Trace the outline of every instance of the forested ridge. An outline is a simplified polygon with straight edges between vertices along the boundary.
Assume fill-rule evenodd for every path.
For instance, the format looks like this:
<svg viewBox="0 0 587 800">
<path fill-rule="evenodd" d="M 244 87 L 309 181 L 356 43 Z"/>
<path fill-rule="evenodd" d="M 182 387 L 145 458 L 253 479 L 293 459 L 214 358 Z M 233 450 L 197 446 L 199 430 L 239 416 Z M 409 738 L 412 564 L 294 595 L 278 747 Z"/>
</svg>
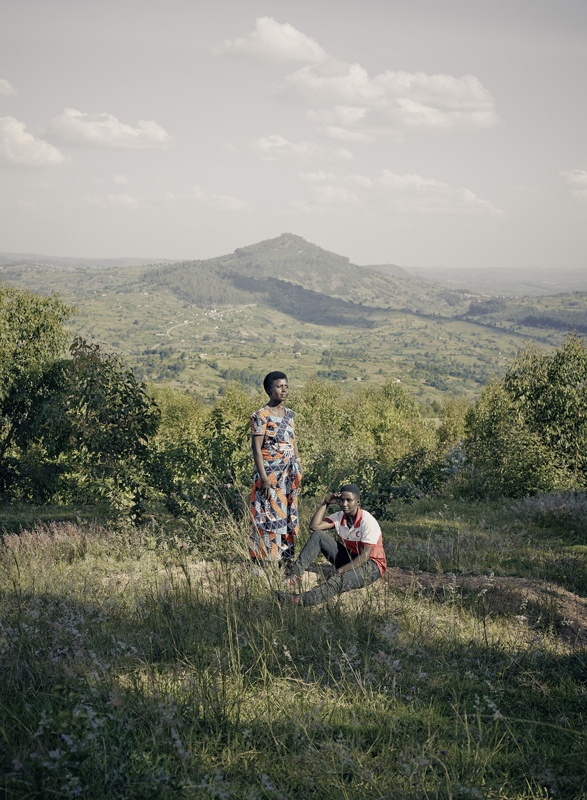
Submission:
<svg viewBox="0 0 587 800">
<path fill-rule="evenodd" d="M 69 323 L 72 333 L 119 353 L 138 378 L 156 383 L 169 382 L 214 404 L 224 390 L 228 376 L 238 375 L 248 386 L 259 380 L 258 362 L 280 362 L 297 386 L 319 378 L 347 384 L 358 382 L 381 386 L 387 380 L 398 380 L 433 415 L 432 405 L 454 395 L 474 401 L 488 379 L 502 375 L 507 363 L 529 344 L 557 348 L 571 330 L 581 332 L 587 310 L 587 294 L 581 293 L 535 297 L 489 296 L 463 289 L 453 289 L 413 277 L 409 272 L 358 266 L 291 233 L 238 249 L 234 253 L 210 259 L 172 263 L 121 265 L 43 259 L 19 262 L 13 259 L 0 264 L 0 275 L 7 285 L 60 296 L 75 312 Z M 349 359 L 344 351 L 362 353 Z"/>
</svg>

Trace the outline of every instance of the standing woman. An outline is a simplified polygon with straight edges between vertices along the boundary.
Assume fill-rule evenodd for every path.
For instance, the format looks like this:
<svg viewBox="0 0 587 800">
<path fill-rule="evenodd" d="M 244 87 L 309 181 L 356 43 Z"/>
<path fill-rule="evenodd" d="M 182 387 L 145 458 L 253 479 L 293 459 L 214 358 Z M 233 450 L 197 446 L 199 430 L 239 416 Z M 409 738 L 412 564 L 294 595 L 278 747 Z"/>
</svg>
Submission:
<svg viewBox="0 0 587 800">
<path fill-rule="evenodd" d="M 250 556 L 255 561 L 291 561 L 294 556 L 294 539 L 299 532 L 298 503 L 302 474 L 294 429 L 294 412 L 283 404 L 288 396 L 288 379 L 283 372 L 274 371 L 265 376 L 263 386 L 269 397 L 267 404 L 251 416 L 250 421 L 252 432 L 252 447 L 255 469 L 251 500 Z"/>
</svg>

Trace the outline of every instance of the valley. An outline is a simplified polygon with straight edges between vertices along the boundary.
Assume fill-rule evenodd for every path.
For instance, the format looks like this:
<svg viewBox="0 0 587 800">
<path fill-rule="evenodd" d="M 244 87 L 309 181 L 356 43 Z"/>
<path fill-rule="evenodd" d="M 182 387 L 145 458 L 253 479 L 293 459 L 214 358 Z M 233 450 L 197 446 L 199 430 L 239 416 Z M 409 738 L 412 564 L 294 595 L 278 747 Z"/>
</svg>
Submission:
<svg viewBox="0 0 587 800">
<path fill-rule="evenodd" d="M 77 311 L 70 328 L 74 332 L 120 353 L 139 376 L 149 382 L 166 382 L 213 402 L 230 380 L 257 390 L 263 375 L 275 367 L 286 371 L 294 388 L 314 379 L 342 382 L 347 385 L 378 384 L 391 379 L 403 383 L 425 408 L 449 395 L 473 400 L 487 381 L 500 374 L 505 364 L 531 343 L 546 348 L 560 345 L 568 331 L 587 332 L 587 292 L 528 296 L 496 296 L 452 285 L 446 286 L 406 274 L 401 268 L 359 267 L 290 233 L 237 250 L 232 254 L 202 261 L 150 264 L 106 263 L 18 256 L 0 258 L 0 281 L 43 294 L 56 292 Z"/>
</svg>

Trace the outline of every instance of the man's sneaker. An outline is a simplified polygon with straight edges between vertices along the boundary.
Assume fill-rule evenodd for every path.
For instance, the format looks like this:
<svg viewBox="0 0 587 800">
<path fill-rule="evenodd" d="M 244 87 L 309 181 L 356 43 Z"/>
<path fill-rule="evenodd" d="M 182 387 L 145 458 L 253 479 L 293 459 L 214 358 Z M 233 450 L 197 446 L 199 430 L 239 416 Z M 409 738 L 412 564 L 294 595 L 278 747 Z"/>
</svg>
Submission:
<svg viewBox="0 0 587 800">
<path fill-rule="evenodd" d="M 284 588 L 292 592 L 299 591 L 301 590 L 302 582 L 302 577 L 294 572 L 288 576 L 284 576 L 283 583 Z"/>
<path fill-rule="evenodd" d="M 292 594 L 280 591 L 276 591 L 275 594 L 277 601 L 280 605 L 286 605 L 290 604 L 297 605 L 303 605 L 301 598 L 299 595 Z"/>
</svg>

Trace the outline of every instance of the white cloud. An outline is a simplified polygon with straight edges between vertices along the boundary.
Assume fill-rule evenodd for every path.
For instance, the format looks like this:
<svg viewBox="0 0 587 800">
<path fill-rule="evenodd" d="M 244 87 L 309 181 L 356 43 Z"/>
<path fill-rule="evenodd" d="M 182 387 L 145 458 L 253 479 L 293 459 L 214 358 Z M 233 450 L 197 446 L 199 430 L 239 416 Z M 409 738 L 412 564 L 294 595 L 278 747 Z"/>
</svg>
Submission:
<svg viewBox="0 0 587 800">
<path fill-rule="evenodd" d="M 112 194 L 102 197 L 88 197 L 87 201 L 89 204 L 104 208 L 120 208 L 133 209 L 138 208 L 141 204 L 137 197 L 124 193 L 119 193 L 117 194 Z"/>
<path fill-rule="evenodd" d="M 7 97 L 15 96 L 17 93 L 13 87 L 8 80 L 0 78 L 0 96 Z"/>
<path fill-rule="evenodd" d="M 317 185 L 313 191 L 313 198 L 314 202 L 323 205 L 355 205 L 360 202 L 358 196 L 345 187 L 341 186 L 325 185 Z"/>
<path fill-rule="evenodd" d="M 344 161 L 353 160 L 353 154 L 345 148 L 336 148 L 326 147 L 310 141 L 305 141 L 294 143 L 289 141 L 278 133 L 252 141 L 251 147 L 259 156 L 261 160 L 269 161 L 288 160 L 313 161 L 317 160 Z"/>
<path fill-rule="evenodd" d="M 472 75 L 457 77 L 447 75 L 388 71 L 371 77 L 361 65 L 331 60 L 323 64 L 303 67 L 288 75 L 280 91 L 282 97 L 307 106 L 309 119 L 318 125 L 321 133 L 345 141 L 371 141 L 380 136 L 393 136 L 397 139 L 403 138 L 407 131 L 420 129 L 434 131 L 490 128 L 499 123 L 494 100 L 478 79 Z"/>
<path fill-rule="evenodd" d="M 302 181 L 311 185 L 314 184 L 321 183 L 325 181 L 337 181 L 338 179 L 336 175 L 332 173 L 326 173 L 323 171 L 319 171 L 317 172 L 311 172 L 299 173 L 299 177 Z"/>
<path fill-rule="evenodd" d="M 129 149 L 143 149 L 165 147 L 171 143 L 171 137 L 163 128 L 153 121 L 139 120 L 136 127 L 119 121 L 115 116 L 103 112 L 90 114 L 66 107 L 62 113 L 53 119 L 47 132 L 53 140 L 66 145 Z"/>
<path fill-rule="evenodd" d="M 114 184 L 120 186 L 126 186 L 129 184 L 129 180 L 127 176 L 122 174 L 119 174 L 114 176 L 113 181 Z"/>
<path fill-rule="evenodd" d="M 573 170 L 560 172 L 560 175 L 565 183 L 570 187 L 572 196 L 579 200 L 583 201 L 587 200 L 587 171 L 580 169 L 575 169 Z"/>
<path fill-rule="evenodd" d="M 326 173 L 322 170 L 317 172 L 313 172 L 299 173 L 299 177 L 302 181 L 311 185 L 320 183 L 329 182 L 343 184 L 347 186 L 352 186 L 362 188 L 369 188 L 373 186 L 373 180 L 365 176 L 357 174 L 348 175 L 343 177 L 339 177 L 333 173 Z"/>
<path fill-rule="evenodd" d="M 25 124 L 10 116 L 0 118 L 0 157 L 6 162 L 12 164 L 38 167 L 63 163 L 65 159 L 64 155 L 54 146 L 38 138 L 27 132 Z"/>
<path fill-rule="evenodd" d="M 385 169 L 378 178 L 373 179 L 359 174 L 339 176 L 324 172 L 304 173 L 300 175 L 301 180 L 310 186 L 311 201 L 307 202 L 297 203 L 297 207 L 311 208 L 312 206 L 360 204 L 398 214 L 460 214 L 478 213 L 500 216 L 502 211 L 467 188 L 454 188 L 445 183 L 415 174 L 400 175 Z"/>
<path fill-rule="evenodd" d="M 367 143 L 385 135 L 400 141 L 412 130 L 440 131 L 487 129 L 500 123 L 494 99 L 475 75 L 459 76 L 388 70 L 372 76 L 361 64 L 347 62 L 329 55 L 315 40 L 288 24 L 281 24 L 268 17 L 257 19 L 255 31 L 243 37 L 228 41 L 215 48 L 215 52 L 275 62 L 301 62 L 301 66 L 286 76 L 278 92 L 279 98 L 305 107 L 309 120 L 317 126 L 320 133 L 338 141 Z"/>
<path fill-rule="evenodd" d="M 423 177 L 416 174 L 400 175 L 394 173 L 389 170 L 384 170 L 377 182 L 378 189 L 385 199 L 387 205 L 398 213 L 443 214 L 481 212 L 496 216 L 502 215 L 502 211 L 487 201 L 480 198 L 467 188 L 454 188 L 443 182 Z"/>
<path fill-rule="evenodd" d="M 195 201 L 203 205 L 213 208 L 231 211 L 239 211 L 246 207 L 247 203 L 231 195 L 221 195 L 203 190 L 200 186 L 194 186 L 188 194 L 187 198 Z"/>
<path fill-rule="evenodd" d="M 213 48 L 213 52 L 218 55 L 228 55 L 275 63 L 287 63 L 291 62 L 309 64 L 319 63 L 328 58 L 327 54 L 317 42 L 287 23 L 280 23 L 269 17 L 261 17 L 256 20 L 256 29 L 245 36 L 231 40 L 226 40 L 220 45 Z"/>
</svg>

